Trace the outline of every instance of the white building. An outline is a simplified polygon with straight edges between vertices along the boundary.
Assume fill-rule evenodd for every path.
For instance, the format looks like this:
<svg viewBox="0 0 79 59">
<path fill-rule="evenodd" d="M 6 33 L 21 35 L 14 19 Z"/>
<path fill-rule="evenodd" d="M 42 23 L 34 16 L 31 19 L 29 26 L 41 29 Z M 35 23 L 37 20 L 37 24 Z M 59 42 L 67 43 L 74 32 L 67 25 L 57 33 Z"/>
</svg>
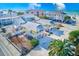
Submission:
<svg viewBox="0 0 79 59">
<path fill-rule="evenodd" d="M 45 16 L 46 12 L 45 14 L 45 11 L 41 10 L 28 10 L 26 13 L 32 14 L 38 16 Z"/>
<path fill-rule="evenodd" d="M 47 12 L 46 15 L 46 16 L 50 17 L 54 19 L 63 20 L 64 18 L 65 13 L 60 11 L 55 11 L 51 12 Z"/>
<path fill-rule="evenodd" d="M 15 11 L 11 10 L 12 11 L 6 10 L 0 10 L 0 17 L 6 17 L 17 16 L 17 13 Z"/>
<path fill-rule="evenodd" d="M 42 25 L 32 22 L 26 22 L 28 23 L 21 25 L 24 27 L 29 31 L 33 31 L 32 30 L 36 32 L 43 30 L 43 29 Z"/>
</svg>

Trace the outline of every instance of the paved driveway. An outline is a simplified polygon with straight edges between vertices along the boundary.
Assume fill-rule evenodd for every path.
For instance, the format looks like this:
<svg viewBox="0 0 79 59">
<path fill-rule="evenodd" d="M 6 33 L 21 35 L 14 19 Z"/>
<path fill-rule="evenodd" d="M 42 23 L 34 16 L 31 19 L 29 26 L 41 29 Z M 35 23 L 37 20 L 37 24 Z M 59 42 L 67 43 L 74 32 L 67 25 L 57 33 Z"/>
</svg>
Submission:
<svg viewBox="0 0 79 59">
<path fill-rule="evenodd" d="M 39 44 L 38 46 L 31 50 L 27 55 L 28 56 L 48 56 L 48 51 L 40 46 Z"/>
</svg>

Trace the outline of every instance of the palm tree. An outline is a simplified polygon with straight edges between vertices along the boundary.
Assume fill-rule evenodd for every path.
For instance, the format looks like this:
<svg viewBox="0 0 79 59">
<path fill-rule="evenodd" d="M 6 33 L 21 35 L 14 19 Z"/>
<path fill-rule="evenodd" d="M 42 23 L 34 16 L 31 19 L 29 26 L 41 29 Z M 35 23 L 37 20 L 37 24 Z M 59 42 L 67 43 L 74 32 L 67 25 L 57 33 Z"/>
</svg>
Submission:
<svg viewBox="0 0 79 59">
<path fill-rule="evenodd" d="M 55 40 L 51 42 L 49 46 L 50 51 L 49 54 L 51 56 L 57 55 L 58 56 L 71 56 L 75 55 L 75 47 L 72 43 L 67 40 L 62 41 L 60 40 Z"/>
<path fill-rule="evenodd" d="M 69 39 L 76 47 L 76 55 L 79 55 L 79 30 L 73 30 L 75 31 L 71 31 L 69 34 Z"/>
<path fill-rule="evenodd" d="M 8 12 L 11 16 L 12 11 L 13 10 L 8 10 Z"/>
</svg>

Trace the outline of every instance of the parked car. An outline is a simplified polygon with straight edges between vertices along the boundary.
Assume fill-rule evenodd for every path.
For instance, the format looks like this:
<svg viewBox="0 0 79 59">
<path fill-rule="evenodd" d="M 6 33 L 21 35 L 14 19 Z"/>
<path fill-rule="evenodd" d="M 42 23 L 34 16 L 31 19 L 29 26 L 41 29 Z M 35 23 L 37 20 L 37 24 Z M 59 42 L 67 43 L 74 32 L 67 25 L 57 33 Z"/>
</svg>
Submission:
<svg viewBox="0 0 79 59">
<path fill-rule="evenodd" d="M 28 34 L 23 35 L 28 39 L 30 40 L 34 39 L 32 38 L 34 37 Z"/>
</svg>

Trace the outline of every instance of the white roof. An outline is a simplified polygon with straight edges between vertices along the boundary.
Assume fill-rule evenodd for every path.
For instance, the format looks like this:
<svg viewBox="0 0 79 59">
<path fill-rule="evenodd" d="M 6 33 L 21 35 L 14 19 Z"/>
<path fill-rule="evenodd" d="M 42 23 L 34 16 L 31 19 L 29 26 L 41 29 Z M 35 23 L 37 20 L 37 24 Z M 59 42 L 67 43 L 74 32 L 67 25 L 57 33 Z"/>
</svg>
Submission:
<svg viewBox="0 0 79 59">
<path fill-rule="evenodd" d="M 47 25 L 45 24 L 51 25 L 50 22 L 50 20 L 45 19 L 41 19 L 38 21 L 37 22 L 43 25 Z"/>
<path fill-rule="evenodd" d="M 21 18 L 20 17 L 18 18 L 13 19 L 14 21 L 14 25 L 19 25 L 23 23 L 25 23 L 25 21 Z"/>
<path fill-rule="evenodd" d="M 37 30 L 37 26 L 41 25 L 33 22 L 27 22 L 26 24 L 22 25 L 24 27 L 28 29 L 29 30 L 35 30 L 36 31 Z"/>
<path fill-rule="evenodd" d="M 26 15 L 22 17 L 27 18 L 29 18 L 34 17 L 36 21 L 37 20 L 40 18 L 36 16 L 31 14 L 24 14 Z"/>
</svg>

